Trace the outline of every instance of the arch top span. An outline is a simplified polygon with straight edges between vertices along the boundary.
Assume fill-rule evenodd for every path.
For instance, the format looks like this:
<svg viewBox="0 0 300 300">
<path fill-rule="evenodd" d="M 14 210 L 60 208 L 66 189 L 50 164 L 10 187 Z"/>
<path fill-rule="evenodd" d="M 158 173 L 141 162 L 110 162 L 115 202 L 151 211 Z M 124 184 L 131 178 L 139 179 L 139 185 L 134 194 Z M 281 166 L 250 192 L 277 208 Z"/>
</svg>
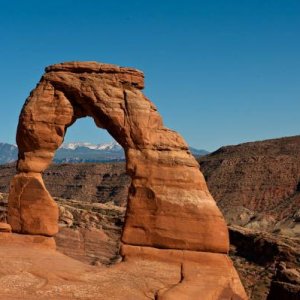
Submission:
<svg viewBox="0 0 300 300">
<path fill-rule="evenodd" d="M 63 141 L 66 130 L 80 117 L 91 116 L 97 126 L 106 129 L 124 148 L 126 155 L 126 168 L 132 179 L 128 195 L 128 205 L 122 239 L 123 245 L 147 246 L 159 248 L 227 253 L 228 249 L 228 233 L 224 219 L 208 190 L 203 176 L 196 161 L 189 151 L 185 140 L 176 132 L 164 127 L 162 119 L 155 106 L 142 92 L 144 85 L 144 76 L 142 72 L 131 68 L 126 68 L 94 62 L 68 62 L 47 67 L 45 73 L 26 101 L 20 115 L 17 133 L 17 141 L 19 148 L 18 173 L 12 181 L 9 199 L 9 221 L 15 232 L 35 234 L 52 235 L 57 232 L 57 222 L 58 214 L 56 205 L 44 185 L 41 174 L 49 165 L 56 151 Z"/>
<path fill-rule="evenodd" d="M 144 73 L 136 69 L 127 67 L 120 67 L 116 65 L 110 64 L 101 63 L 93 61 L 88 62 L 67 62 L 51 65 L 45 68 L 45 73 L 54 72 L 63 72 L 80 73 L 109 74 L 113 75 L 113 74 L 117 75 L 120 82 L 127 83 L 134 86 L 139 89 L 144 89 Z"/>
</svg>

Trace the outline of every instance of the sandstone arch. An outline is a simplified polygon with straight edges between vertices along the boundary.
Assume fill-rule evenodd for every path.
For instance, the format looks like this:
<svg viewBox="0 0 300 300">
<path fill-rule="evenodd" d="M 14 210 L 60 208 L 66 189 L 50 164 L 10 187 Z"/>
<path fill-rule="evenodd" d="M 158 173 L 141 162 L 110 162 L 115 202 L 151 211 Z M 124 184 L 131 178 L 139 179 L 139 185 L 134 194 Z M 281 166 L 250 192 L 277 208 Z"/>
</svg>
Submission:
<svg viewBox="0 0 300 300">
<path fill-rule="evenodd" d="M 227 226 L 221 214 L 208 190 L 203 176 L 196 161 L 190 153 L 187 145 L 179 134 L 163 126 L 162 119 L 153 103 L 146 98 L 141 91 L 145 85 L 143 73 L 134 69 L 93 62 L 71 62 L 50 66 L 26 101 L 20 115 L 17 133 L 17 143 L 19 147 L 19 157 L 17 167 L 18 173 L 12 181 L 10 191 L 8 217 L 14 232 L 52 236 L 57 232 L 58 209 L 44 185 L 41 174 L 50 164 L 57 148 L 61 145 L 67 128 L 73 124 L 77 118 L 88 116 L 93 118 L 97 126 L 105 129 L 123 146 L 126 156 L 126 168 L 132 179 L 128 197 L 128 205 L 122 239 L 124 255 L 146 256 L 150 253 L 159 258 L 162 253 L 150 249 L 173 249 L 166 254 L 177 260 L 185 260 L 184 250 L 227 254 L 229 246 Z M 228 282 L 234 281 L 235 291 L 243 296 L 243 290 L 232 266 L 227 262 L 228 258 L 225 254 L 221 259 L 228 268 Z M 198 260 L 192 253 L 191 260 Z"/>
<path fill-rule="evenodd" d="M 164 127 L 162 120 L 154 105 L 140 92 L 144 85 L 142 73 L 134 69 L 92 62 L 54 64 L 48 67 L 40 82 L 27 99 L 20 116 L 17 134 L 17 142 L 19 147 L 18 174 L 13 181 L 9 200 L 9 221 L 16 232 L 47 235 L 54 235 L 57 230 L 57 211 L 56 206 L 44 185 L 40 174 L 49 166 L 56 150 L 62 143 L 66 129 L 78 118 L 91 115 L 98 127 L 105 128 L 125 149 L 127 161 L 127 172 L 133 177 L 128 199 L 128 210 L 122 240 L 125 244 L 151 246 L 164 248 L 209 251 L 226 253 L 228 249 L 228 235 L 224 220 L 208 190 L 204 179 L 198 168 L 198 164 L 189 152 L 187 145 L 180 135 Z M 33 195 L 30 190 L 35 190 Z"/>
</svg>

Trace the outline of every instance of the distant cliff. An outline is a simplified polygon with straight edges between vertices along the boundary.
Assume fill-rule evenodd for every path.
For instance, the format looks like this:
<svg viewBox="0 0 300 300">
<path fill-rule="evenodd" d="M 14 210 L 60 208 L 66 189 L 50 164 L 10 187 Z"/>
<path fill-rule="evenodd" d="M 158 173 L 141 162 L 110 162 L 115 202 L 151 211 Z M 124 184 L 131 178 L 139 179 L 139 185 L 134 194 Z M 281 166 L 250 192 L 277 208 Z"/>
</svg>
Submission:
<svg viewBox="0 0 300 300">
<path fill-rule="evenodd" d="M 251 227 L 258 227 L 266 229 L 279 230 L 274 224 L 281 220 L 280 229 L 285 230 L 285 226 L 293 230 L 296 235 L 300 234 L 300 136 L 289 137 L 248 143 L 232 146 L 223 147 L 216 151 L 199 159 L 200 167 L 205 177 L 210 190 L 215 199 L 230 223 L 238 223 Z"/>
</svg>

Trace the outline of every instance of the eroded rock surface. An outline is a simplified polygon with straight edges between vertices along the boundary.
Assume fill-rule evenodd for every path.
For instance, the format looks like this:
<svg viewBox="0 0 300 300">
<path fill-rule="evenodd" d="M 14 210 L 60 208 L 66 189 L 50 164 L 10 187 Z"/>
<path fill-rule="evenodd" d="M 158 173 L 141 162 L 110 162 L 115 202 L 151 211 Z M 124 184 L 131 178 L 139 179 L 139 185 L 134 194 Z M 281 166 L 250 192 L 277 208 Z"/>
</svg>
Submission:
<svg viewBox="0 0 300 300">
<path fill-rule="evenodd" d="M 17 134 L 17 141 L 19 149 L 18 173 L 11 182 L 8 209 L 8 220 L 14 232 L 53 236 L 58 230 L 58 208 L 45 187 L 41 174 L 50 164 L 56 151 L 62 143 L 67 128 L 79 118 L 91 115 L 98 127 L 105 128 L 125 150 L 126 158 L 126 170 L 132 180 L 129 190 L 125 220 L 122 236 L 123 259 L 127 262 L 120 264 L 122 270 L 129 261 L 128 271 L 137 261 L 147 265 L 156 262 L 180 267 L 180 281 L 164 287 L 162 292 L 148 286 L 154 292 L 151 299 L 198 299 L 202 297 L 209 299 L 247 299 L 236 272 L 227 255 L 229 248 L 228 231 L 223 217 L 208 190 L 203 175 L 199 170 L 197 162 L 190 152 L 186 143 L 179 134 L 163 126 L 163 122 L 154 105 L 140 91 L 144 87 L 143 73 L 134 69 L 91 62 L 74 62 L 54 65 L 47 68 L 37 87 L 32 91 L 21 112 Z M 113 291 L 105 291 L 109 299 L 144 299 L 139 296 L 120 294 L 120 288 L 117 296 L 112 296 Z M 109 273 L 115 273 L 119 267 L 113 267 Z M 71 217 L 66 215 L 67 222 L 72 222 Z M 103 232 L 102 237 L 104 242 L 108 239 Z M 148 271 L 140 277 L 148 277 Z M 136 292 L 140 293 L 142 289 L 138 286 Z"/>
<path fill-rule="evenodd" d="M 53 250 L 50 238 L 45 237 L 20 235 L 8 237 L 7 234 L 0 234 L 0 262 L 1 266 L 0 277 L 0 299 L 48 300 L 91 299 L 103 300 L 110 299 L 115 300 L 184 299 L 205 299 L 209 300 L 220 299 L 242 299 L 237 295 L 241 294 L 239 280 L 226 255 L 220 254 L 197 252 L 192 251 L 189 255 L 192 260 L 183 257 L 183 251 L 175 250 L 165 250 L 167 255 L 162 255 L 162 250 L 147 247 L 144 255 L 128 255 L 125 261 L 108 268 L 103 266 L 91 266 L 73 259 Z M 149 249 L 154 252 L 149 257 L 145 257 Z M 134 247 L 135 251 L 141 252 L 140 247 Z"/>
</svg>

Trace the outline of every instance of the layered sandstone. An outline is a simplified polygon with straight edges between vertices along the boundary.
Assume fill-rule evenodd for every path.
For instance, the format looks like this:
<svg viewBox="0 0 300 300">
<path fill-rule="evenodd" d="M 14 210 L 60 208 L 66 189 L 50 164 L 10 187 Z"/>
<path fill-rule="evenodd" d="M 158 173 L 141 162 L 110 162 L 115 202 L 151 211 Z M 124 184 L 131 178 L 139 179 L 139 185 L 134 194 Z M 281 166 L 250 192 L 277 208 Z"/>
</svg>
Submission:
<svg viewBox="0 0 300 300">
<path fill-rule="evenodd" d="M 73 62 L 50 66 L 26 101 L 20 116 L 17 134 L 17 141 L 19 149 L 18 173 L 11 182 L 8 209 L 8 220 L 15 232 L 53 236 L 58 230 L 58 208 L 45 187 L 41 174 L 50 164 L 56 151 L 62 143 L 67 129 L 80 117 L 91 116 L 98 127 L 105 128 L 124 149 L 126 156 L 126 170 L 132 180 L 129 189 L 125 222 L 122 235 L 123 255 L 132 265 L 141 260 L 163 261 L 169 258 L 169 264 L 176 264 L 185 269 L 177 286 L 169 286 L 163 293 L 157 294 L 158 299 L 177 299 L 182 296 L 192 300 L 207 295 L 207 299 L 219 299 L 228 298 L 245 299 L 246 297 L 237 275 L 226 254 L 229 248 L 228 233 L 224 219 L 209 192 L 197 162 L 190 152 L 186 143 L 179 134 L 163 126 L 162 120 L 153 103 L 142 94 L 141 90 L 144 86 L 143 73 L 134 69 L 91 62 Z M 138 255 L 140 251 L 149 253 L 145 257 Z"/>
</svg>

